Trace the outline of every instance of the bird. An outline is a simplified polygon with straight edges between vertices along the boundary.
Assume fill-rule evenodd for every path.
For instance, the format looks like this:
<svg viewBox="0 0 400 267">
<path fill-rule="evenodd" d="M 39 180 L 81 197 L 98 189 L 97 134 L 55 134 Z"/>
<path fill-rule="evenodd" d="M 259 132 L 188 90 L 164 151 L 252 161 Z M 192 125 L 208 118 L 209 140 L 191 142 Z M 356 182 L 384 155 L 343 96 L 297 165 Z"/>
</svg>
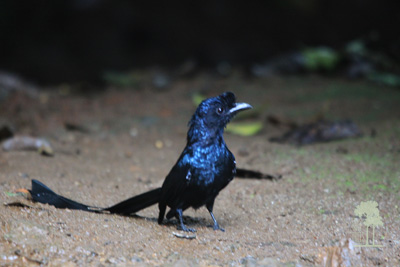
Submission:
<svg viewBox="0 0 400 267">
<path fill-rule="evenodd" d="M 213 213 L 214 202 L 219 193 L 232 181 L 236 174 L 236 163 L 234 155 L 228 148 L 223 137 L 225 127 L 237 113 L 253 107 L 247 103 L 237 103 L 233 92 L 225 92 L 220 95 L 203 100 L 199 105 L 188 123 L 187 142 L 180 156 L 166 177 L 161 187 L 149 191 L 130 198 L 107 208 L 101 208 L 88 206 L 58 195 L 45 185 L 36 180 L 32 180 L 32 187 L 30 191 L 33 201 L 50 204 L 60 208 L 76 209 L 94 212 L 105 212 L 123 215 L 130 215 L 148 207 L 157 204 L 159 209 L 158 223 L 162 224 L 165 216 L 168 221 L 175 216 L 178 220 L 178 230 L 189 232 L 195 232 L 196 230 L 185 225 L 183 219 L 183 212 L 189 208 L 197 209 L 205 205 L 213 221 L 213 230 L 226 231 L 218 223 Z M 169 206 L 169 212 L 165 212 Z"/>
</svg>

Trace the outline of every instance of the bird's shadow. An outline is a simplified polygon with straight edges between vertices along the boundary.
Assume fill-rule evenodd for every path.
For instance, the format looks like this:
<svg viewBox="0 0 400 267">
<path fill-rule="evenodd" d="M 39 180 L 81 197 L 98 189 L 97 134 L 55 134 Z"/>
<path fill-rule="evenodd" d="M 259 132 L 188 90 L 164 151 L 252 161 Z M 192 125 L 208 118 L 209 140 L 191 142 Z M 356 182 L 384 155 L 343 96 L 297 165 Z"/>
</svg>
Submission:
<svg viewBox="0 0 400 267">
<path fill-rule="evenodd" d="M 207 219 L 199 217 L 183 216 L 183 220 L 185 225 L 187 226 L 208 227 L 213 227 Z M 158 223 L 158 219 L 157 218 L 138 215 L 137 214 L 134 214 L 130 215 L 120 215 L 120 216 L 132 218 L 142 220 Z M 170 219 L 164 219 L 162 225 L 169 226 L 175 226 L 175 227 L 179 226 L 179 220 L 176 218 L 172 218 Z"/>
</svg>

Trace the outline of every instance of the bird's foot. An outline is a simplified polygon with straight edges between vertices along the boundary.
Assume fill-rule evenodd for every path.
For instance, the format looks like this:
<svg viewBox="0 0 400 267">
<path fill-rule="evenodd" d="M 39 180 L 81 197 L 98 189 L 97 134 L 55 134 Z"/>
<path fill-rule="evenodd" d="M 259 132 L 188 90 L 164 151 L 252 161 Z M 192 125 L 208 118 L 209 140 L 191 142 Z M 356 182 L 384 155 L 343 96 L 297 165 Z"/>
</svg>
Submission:
<svg viewBox="0 0 400 267">
<path fill-rule="evenodd" d="M 217 224 L 214 224 L 213 226 L 213 230 L 219 230 L 223 232 L 225 232 L 225 229 L 221 227 Z"/>
<path fill-rule="evenodd" d="M 196 229 L 192 228 L 188 228 L 184 225 L 181 225 L 180 227 L 179 225 L 177 229 L 182 231 L 189 232 L 196 232 Z"/>
</svg>

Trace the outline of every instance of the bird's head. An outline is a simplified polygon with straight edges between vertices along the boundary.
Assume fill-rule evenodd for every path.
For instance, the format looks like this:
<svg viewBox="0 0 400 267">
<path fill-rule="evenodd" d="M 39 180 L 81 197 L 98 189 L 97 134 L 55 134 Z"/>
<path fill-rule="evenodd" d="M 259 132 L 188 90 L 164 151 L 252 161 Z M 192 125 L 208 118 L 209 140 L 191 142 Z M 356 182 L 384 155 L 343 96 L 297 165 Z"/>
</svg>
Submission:
<svg viewBox="0 0 400 267">
<path fill-rule="evenodd" d="M 229 122 L 238 112 L 252 108 L 252 106 L 246 103 L 237 103 L 235 95 L 231 92 L 226 92 L 218 96 L 206 99 L 201 102 L 189 123 L 190 128 L 188 134 L 188 140 L 193 137 L 196 139 L 209 139 L 222 134 L 224 128 Z"/>
</svg>

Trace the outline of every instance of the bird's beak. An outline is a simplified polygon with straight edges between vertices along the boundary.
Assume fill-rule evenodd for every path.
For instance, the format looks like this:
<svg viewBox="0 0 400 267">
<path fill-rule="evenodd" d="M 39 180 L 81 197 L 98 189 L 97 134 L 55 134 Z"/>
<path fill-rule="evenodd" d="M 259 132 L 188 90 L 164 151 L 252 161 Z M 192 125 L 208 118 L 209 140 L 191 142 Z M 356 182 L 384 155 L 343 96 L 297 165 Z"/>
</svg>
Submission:
<svg viewBox="0 0 400 267">
<path fill-rule="evenodd" d="M 232 114 L 243 110 L 252 109 L 252 106 L 250 104 L 244 103 L 236 103 L 234 107 L 229 110 L 229 113 Z"/>
</svg>

